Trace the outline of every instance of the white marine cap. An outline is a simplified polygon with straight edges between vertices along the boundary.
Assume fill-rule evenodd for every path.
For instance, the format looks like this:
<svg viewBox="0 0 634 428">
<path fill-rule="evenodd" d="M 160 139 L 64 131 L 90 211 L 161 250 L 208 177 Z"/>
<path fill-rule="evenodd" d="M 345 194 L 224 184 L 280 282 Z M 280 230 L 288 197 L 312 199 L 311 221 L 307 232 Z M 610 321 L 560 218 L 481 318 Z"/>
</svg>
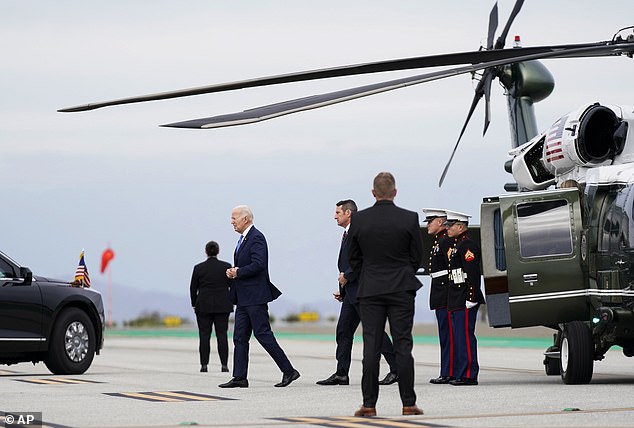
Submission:
<svg viewBox="0 0 634 428">
<path fill-rule="evenodd" d="M 447 222 L 450 223 L 456 222 L 456 221 L 468 223 L 471 216 L 470 215 L 454 211 L 446 210 L 447 218 Z"/>
<path fill-rule="evenodd" d="M 426 222 L 428 222 L 432 220 L 437 217 L 446 217 L 447 215 L 446 210 L 442 209 L 432 208 L 425 208 L 422 210 L 426 216 L 424 220 Z"/>
</svg>

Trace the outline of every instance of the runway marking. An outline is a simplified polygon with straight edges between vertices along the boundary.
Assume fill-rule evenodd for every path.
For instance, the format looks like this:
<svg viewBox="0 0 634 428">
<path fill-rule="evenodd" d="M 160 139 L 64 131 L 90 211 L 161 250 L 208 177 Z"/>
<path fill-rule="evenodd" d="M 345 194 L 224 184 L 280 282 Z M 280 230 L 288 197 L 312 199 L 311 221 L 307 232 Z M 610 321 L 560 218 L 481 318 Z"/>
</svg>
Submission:
<svg viewBox="0 0 634 428">
<path fill-rule="evenodd" d="M 0 376 L 7 376 L 14 375 L 21 372 L 19 372 L 8 370 L 0 370 Z"/>
<path fill-rule="evenodd" d="M 153 402 L 172 402 L 195 401 L 208 401 L 231 400 L 235 399 L 209 395 L 184 391 L 149 391 L 147 392 L 135 392 L 113 393 L 103 393 L 106 395 L 117 397 L 130 398 Z"/>
<path fill-rule="evenodd" d="M 40 379 L 16 379 L 14 380 L 27 383 L 56 385 L 65 384 L 78 384 L 99 383 L 103 383 L 96 381 L 82 379 L 62 378 L 42 378 Z"/>
<path fill-rule="evenodd" d="M 282 418 L 273 418 L 273 419 L 286 422 L 310 424 L 328 427 L 362 428 L 375 427 L 389 427 L 410 428 L 433 427 L 438 425 L 426 423 L 418 421 L 399 419 L 384 418 L 378 417 L 364 418 L 349 416 L 344 417 L 304 417 Z"/>
</svg>

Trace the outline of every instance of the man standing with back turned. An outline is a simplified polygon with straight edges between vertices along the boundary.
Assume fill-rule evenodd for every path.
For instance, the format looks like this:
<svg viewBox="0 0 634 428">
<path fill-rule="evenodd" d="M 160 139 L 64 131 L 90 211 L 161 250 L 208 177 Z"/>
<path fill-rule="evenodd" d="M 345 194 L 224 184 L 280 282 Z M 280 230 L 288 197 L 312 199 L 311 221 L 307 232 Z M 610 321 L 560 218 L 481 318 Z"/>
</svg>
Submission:
<svg viewBox="0 0 634 428">
<path fill-rule="evenodd" d="M 353 215 L 351 222 L 349 255 L 350 265 L 359 278 L 358 295 L 364 342 L 362 383 L 363 403 L 354 416 L 376 416 L 376 405 L 379 389 L 378 379 L 381 346 L 386 320 L 389 320 L 391 334 L 395 349 L 399 388 L 403 415 L 418 415 L 424 412 L 416 406 L 416 395 L 414 389 L 414 360 L 412 354 L 413 343 L 412 334 L 416 292 L 422 285 L 414 276 L 421 264 L 422 244 L 417 213 L 397 207 L 393 201 L 397 192 L 393 175 L 388 172 L 381 172 L 374 179 L 372 193 L 376 200 L 374 205 Z"/>
<path fill-rule="evenodd" d="M 300 377 L 300 373 L 294 368 L 273 335 L 269 321 L 268 304 L 282 294 L 270 281 L 268 269 L 268 248 L 264 235 L 253 226 L 253 215 L 251 209 L 244 204 L 233 208 L 231 216 L 231 224 L 240 235 L 234 254 L 234 267 L 227 269 L 226 274 L 232 281 L 230 292 L 230 298 L 236 305 L 233 341 L 234 347 L 233 379 L 218 386 L 223 388 L 248 387 L 247 373 L 248 367 L 249 341 L 252 333 L 258 341 L 275 362 L 283 374 L 281 381 L 273 386 L 285 387 Z"/>
</svg>

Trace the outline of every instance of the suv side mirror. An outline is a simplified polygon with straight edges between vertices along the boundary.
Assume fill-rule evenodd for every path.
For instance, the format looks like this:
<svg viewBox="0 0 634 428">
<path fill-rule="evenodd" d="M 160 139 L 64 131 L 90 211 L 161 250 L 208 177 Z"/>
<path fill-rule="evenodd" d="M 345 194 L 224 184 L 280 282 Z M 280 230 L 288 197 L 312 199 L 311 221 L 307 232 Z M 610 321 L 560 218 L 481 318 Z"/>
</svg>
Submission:
<svg viewBox="0 0 634 428">
<path fill-rule="evenodd" d="M 33 276 L 32 272 L 29 268 L 25 267 L 20 267 L 20 277 L 24 279 L 23 284 L 24 285 L 31 285 L 32 283 Z"/>
</svg>

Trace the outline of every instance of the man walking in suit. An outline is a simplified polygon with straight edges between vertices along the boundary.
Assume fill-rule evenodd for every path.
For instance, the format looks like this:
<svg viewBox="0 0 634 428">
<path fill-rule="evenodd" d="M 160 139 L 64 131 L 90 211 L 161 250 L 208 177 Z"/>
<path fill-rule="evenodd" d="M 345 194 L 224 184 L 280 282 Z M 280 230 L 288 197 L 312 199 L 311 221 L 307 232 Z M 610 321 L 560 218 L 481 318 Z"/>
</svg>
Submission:
<svg viewBox="0 0 634 428">
<path fill-rule="evenodd" d="M 414 362 L 412 354 L 413 343 L 412 334 L 416 292 L 422 285 L 414 276 L 421 264 L 422 252 L 422 242 L 417 213 L 397 207 L 393 202 L 397 192 L 394 176 L 388 172 L 381 172 L 374 179 L 372 193 L 376 200 L 374 205 L 353 215 L 351 220 L 350 231 L 349 262 L 359 280 L 358 296 L 359 301 L 364 343 L 362 387 L 363 404 L 354 416 L 375 416 L 379 389 L 378 380 L 381 342 L 387 319 L 395 349 L 399 388 L 403 415 L 413 415 L 424 414 L 416 405 L 416 395 L 414 389 Z"/>
<path fill-rule="evenodd" d="M 232 266 L 228 263 L 217 259 L 219 252 L 219 245 L 213 241 L 206 243 L 205 249 L 207 260 L 196 265 L 193 270 L 190 286 L 191 303 L 196 315 L 199 332 L 199 349 L 201 372 L 207 372 L 210 354 L 210 340 L 212 329 L 215 326 L 218 351 L 222 372 L 228 372 L 228 347 L 227 334 L 229 314 L 233 311 L 233 305 L 229 299 L 229 292 L 230 282 L 226 275 L 226 270 Z"/>
<path fill-rule="evenodd" d="M 235 231 L 240 234 L 234 255 L 234 267 L 228 268 L 225 275 L 232 280 L 230 298 L 236 305 L 234 332 L 234 358 L 233 377 L 229 382 L 219 385 L 223 388 L 248 387 L 247 371 L 248 365 L 249 341 L 252 333 L 275 362 L 283 374 L 281 381 L 273 386 L 285 387 L 300 377 L 300 373 L 294 368 L 275 338 L 269 322 L 268 303 L 280 296 L 281 292 L 271 283 L 268 270 L 268 249 L 266 240 L 263 234 L 253 226 L 253 213 L 247 205 L 239 205 L 232 210 L 231 223 Z"/>
<path fill-rule="evenodd" d="M 349 385 L 349 372 L 354 335 L 360 322 L 357 294 L 358 284 L 357 277 L 350 267 L 348 259 L 348 231 L 352 214 L 357 212 L 357 205 L 353 200 L 347 199 L 336 203 L 335 219 L 338 225 L 344 228 L 338 259 L 339 277 L 338 276 L 339 291 L 333 295 L 342 304 L 336 328 L 336 340 L 337 346 L 336 350 L 337 368 L 336 372 L 326 379 L 317 381 L 317 385 Z M 389 337 L 385 332 L 383 339 L 381 351 L 389 365 L 390 371 L 379 384 L 386 385 L 394 383 L 398 380 L 396 368 L 395 355 L 392 343 Z"/>
</svg>

